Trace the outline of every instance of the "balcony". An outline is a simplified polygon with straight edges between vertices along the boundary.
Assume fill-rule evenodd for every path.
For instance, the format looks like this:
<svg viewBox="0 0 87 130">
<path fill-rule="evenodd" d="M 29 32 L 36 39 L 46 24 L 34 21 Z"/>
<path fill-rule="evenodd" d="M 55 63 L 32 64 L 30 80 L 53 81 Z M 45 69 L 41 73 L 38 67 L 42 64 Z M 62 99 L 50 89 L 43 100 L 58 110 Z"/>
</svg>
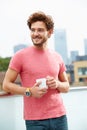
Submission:
<svg viewBox="0 0 87 130">
<path fill-rule="evenodd" d="M 70 91 L 68 93 L 62 94 L 63 100 L 66 107 L 68 120 L 69 130 L 87 130 L 87 102 L 86 104 L 87 100 L 87 87 L 83 86 L 85 87 L 74 87 L 70 88 Z M 22 96 L 1 96 L 0 99 L 0 105 L 1 103 L 0 108 L 0 130 L 7 130 L 5 129 L 12 130 L 25 130 L 25 123 L 23 119 L 23 115 L 22 110 L 23 112 L 23 107 Z"/>
</svg>

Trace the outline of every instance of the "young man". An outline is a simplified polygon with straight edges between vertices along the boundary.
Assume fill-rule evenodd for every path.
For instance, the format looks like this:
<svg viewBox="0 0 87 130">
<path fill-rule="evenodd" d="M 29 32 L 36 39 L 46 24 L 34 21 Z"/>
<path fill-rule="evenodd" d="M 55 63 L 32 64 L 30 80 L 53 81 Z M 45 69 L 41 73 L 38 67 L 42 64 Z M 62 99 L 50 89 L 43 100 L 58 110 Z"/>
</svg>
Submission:
<svg viewBox="0 0 87 130">
<path fill-rule="evenodd" d="M 55 52 L 49 49 L 48 50 L 47 44 L 48 38 L 50 38 L 54 28 L 54 23 L 51 17 L 42 12 L 34 12 L 29 18 L 27 22 L 27 24 L 30 30 L 30 34 L 32 42 L 33 42 L 33 46 L 23 49 L 17 52 L 12 58 L 5 76 L 3 84 L 3 89 L 8 92 L 10 92 L 16 94 L 20 94 L 24 96 L 24 118 L 26 125 L 26 129 L 29 130 L 68 130 L 66 112 L 60 93 L 65 93 L 69 91 L 69 83 L 66 74 L 66 68 L 61 56 Z M 40 78 L 45 78 L 47 87 L 40 88 L 41 82 L 36 82 L 37 78 L 38 80 Z M 19 74 L 20 74 L 21 82 L 22 86 L 21 87 L 18 85 L 14 83 L 18 75 Z"/>
</svg>

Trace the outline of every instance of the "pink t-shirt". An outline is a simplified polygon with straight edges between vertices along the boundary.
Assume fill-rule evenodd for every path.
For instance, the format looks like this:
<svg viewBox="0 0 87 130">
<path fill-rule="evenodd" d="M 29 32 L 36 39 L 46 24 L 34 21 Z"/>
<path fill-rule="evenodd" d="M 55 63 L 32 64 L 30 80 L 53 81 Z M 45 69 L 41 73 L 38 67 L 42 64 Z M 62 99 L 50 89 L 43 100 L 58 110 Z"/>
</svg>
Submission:
<svg viewBox="0 0 87 130">
<path fill-rule="evenodd" d="M 56 78 L 57 79 L 58 79 L 58 75 L 66 70 L 66 68 L 62 59 L 60 55 L 57 53 L 53 51 L 48 49 L 44 50 L 39 50 L 37 49 L 33 46 L 26 48 L 19 51 L 13 56 L 10 62 L 9 67 L 19 72 L 21 78 L 21 82 L 23 86 L 28 87 L 32 87 L 36 81 L 36 79 L 40 78 L 44 78 L 48 76 L 51 76 Z M 59 91 L 55 89 L 48 89 L 48 92 L 42 97 L 38 99 L 39 98 L 32 97 L 28 97 L 24 96 L 24 119 L 27 120 L 36 120 L 52 118 L 59 117 L 65 114 L 66 114 L 66 112 L 61 95 Z"/>
</svg>

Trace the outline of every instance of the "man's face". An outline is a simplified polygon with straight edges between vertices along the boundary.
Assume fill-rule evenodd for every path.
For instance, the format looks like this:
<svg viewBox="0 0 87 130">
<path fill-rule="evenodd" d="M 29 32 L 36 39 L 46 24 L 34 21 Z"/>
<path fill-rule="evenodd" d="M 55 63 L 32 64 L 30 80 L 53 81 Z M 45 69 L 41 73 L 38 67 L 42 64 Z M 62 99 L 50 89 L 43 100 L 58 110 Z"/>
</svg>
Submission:
<svg viewBox="0 0 87 130">
<path fill-rule="evenodd" d="M 35 46 L 42 47 L 43 45 L 44 44 L 45 44 L 49 36 L 49 30 L 48 32 L 45 25 L 42 21 L 38 21 L 33 23 L 32 22 L 31 29 L 31 37 L 32 41 Z"/>
</svg>

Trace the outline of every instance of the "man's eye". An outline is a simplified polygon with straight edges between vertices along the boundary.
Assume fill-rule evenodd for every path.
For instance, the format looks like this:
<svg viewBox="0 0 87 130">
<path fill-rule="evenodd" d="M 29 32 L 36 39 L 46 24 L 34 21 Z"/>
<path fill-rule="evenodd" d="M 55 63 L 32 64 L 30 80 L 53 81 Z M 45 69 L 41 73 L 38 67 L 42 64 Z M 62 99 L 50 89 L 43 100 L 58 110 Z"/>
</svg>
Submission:
<svg viewBox="0 0 87 130">
<path fill-rule="evenodd" d="M 38 32 L 43 32 L 44 30 L 43 29 L 39 29 Z"/>
<path fill-rule="evenodd" d="M 31 28 L 31 32 L 34 32 L 36 30 L 32 29 Z"/>
<path fill-rule="evenodd" d="M 36 29 L 31 29 L 32 34 L 33 33 L 36 32 L 40 33 L 45 31 L 42 29 L 34 30 Z"/>
</svg>

